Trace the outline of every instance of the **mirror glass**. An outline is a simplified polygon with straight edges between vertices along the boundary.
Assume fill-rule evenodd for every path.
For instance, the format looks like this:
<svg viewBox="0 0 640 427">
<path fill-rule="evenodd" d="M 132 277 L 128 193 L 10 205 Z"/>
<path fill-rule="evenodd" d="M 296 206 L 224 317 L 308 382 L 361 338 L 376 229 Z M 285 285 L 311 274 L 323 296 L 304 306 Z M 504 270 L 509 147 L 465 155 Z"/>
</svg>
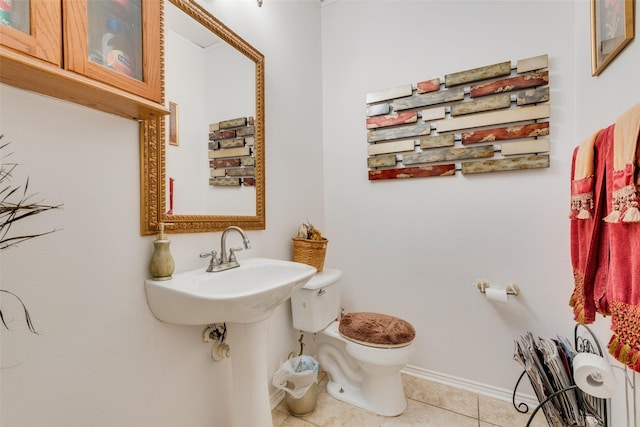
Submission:
<svg viewBox="0 0 640 427">
<path fill-rule="evenodd" d="M 171 112 L 170 116 L 143 123 L 141 127 L 142 179 L 142 234 L 155 233 L 159 222 L 170 223 L 169 232 L 219 231 L 230 225 L 238 225 L 247 229 L 265 229 L 264 184 L 264 56 L 225 26 L 194 1 L 182 0 L 171 0 L 164 3 L 164 101 Z"/>
</svg>

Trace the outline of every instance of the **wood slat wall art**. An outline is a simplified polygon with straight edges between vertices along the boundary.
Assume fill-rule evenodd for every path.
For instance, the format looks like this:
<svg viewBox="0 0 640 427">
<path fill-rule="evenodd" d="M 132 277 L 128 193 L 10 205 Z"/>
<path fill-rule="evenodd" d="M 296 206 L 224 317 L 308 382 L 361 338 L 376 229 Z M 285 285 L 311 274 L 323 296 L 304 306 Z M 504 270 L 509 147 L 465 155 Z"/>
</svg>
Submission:
<svg viewBox="0 0 640 427">
<path fill-rule="evenodd" d="M 401 168 L 395 169 L 389 169 L 369 170 L 369 180 L 393 179 L 397 179 L 421 177 L 444 176 L 455 176 L 455 164 L 441 164 L 439 165 Z"/>
<path fill-rule="evenodd" d="M 255 158 L 253 152 L 255 141 L 254 117 L 241 117 L 209 124 L 209 132 L 208 153 L 210 172 L 209 185 L 230 187 L 255 186 Z"/>
<path fill-rule="evenodd" d="M 398 179 L 419 177 L 454 176 L 457 171 L 468 174 L 549 167 L 550 101 L 548 55 L 517 60 L 514 66 L 508 61 L 445 75 L 443 79 L 435 78 L 367 94 L 367 131 L 369 180 Z"/>
<path fill-rule="evenodd" d="M 539 168 L 545 168 L 549 167 L 549 155 L 547 154 L 507 158 L 472 162 L 462 162 L 462 174 L 472 174 L 489 172 L 515 170 Z"/>
</svg>

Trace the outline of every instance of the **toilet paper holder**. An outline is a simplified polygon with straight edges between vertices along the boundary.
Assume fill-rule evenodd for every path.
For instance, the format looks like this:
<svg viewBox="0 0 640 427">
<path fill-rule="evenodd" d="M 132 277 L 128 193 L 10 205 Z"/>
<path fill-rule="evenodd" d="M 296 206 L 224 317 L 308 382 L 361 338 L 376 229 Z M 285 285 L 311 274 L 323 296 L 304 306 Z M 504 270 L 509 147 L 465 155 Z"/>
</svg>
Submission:
<svg viewBox="0 0 640 427">
<path fill-rule="evenodd" d="M 514 284 L 508 284 L 505 289 L 507 294 L 515 296 L 519 295 L 520 291 L 518 285 Z M 477 283 L 477 287 L 482 294 L 486 293 L 486 289 L 491 287 L 490 286 L 489 282 L 482 280 Z"/>
</svg>

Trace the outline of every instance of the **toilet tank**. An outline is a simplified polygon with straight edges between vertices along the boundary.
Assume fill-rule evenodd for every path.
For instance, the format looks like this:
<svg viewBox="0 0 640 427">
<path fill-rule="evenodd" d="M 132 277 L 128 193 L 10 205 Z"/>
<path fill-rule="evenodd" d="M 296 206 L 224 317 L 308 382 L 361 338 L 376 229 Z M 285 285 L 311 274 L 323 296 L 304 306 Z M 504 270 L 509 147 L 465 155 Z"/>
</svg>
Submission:
<svg viewBox="0 0 640 427">
<path fill-rule="evenodd" d="M 294 293 L 291 298 L 292 315 L 294 328 L 301 331 L 313 333 L 319 332 L 327 326 L 339 316 L 341 310 L 340 301 L 340 287 L 339 280 L 342 274 L 340 270 L 329 269 L 325 268 L 314 276 L 299 290 Z"/>
</svg>

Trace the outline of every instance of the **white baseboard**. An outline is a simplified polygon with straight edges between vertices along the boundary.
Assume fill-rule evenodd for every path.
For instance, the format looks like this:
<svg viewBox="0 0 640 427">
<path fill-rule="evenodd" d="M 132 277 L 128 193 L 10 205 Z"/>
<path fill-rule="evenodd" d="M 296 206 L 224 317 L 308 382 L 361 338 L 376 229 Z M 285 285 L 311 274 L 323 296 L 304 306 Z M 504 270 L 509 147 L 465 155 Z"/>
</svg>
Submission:
<svg viewBox="0 0 640 427">
<path fill-rule="evenodd" d="M 477 394 L 504 401 L 512 402 L 513 398 L 513 390 L 504 389 L 481 383 L 436 372 L 410 365 L 407 365 L 402 371 L 402 373 L 428 381 L 434 382 L 469 391 Z M 531 408 L 535 408 L 539 403 L 536 397 L 532 395 L 520 393 L 516 393 L 516 403 L 525 403 Z"/>
<path fill-rule="evenodd" d="M 504 389 L 473 381 L 444 374 L 410 365 L 407 365 L 401 372 L 404 374 L 425 380 L 442 384 L 456 388 L 463 389 L 477 394 L 504 401 L 512 402 L 513 398 L 513 390 Z M 535 408 L 539 403 L 536 397 L 532 395 L 521 393 L 516 393 L 516 403 L 525 403 L 531 408 Z M 282 390 L 275 390 L 270 396 L 271 410 L 275 409 L 282 401 L 285 397 L 285 392 Z"/>
<path fill-rule="evenodd" d="M 277 389 L 270 395 L 270 400 L 271 410 L 273 411 L 282 401 L 285 397 L 285 393 L 283 390 Z"/>
</svg>

